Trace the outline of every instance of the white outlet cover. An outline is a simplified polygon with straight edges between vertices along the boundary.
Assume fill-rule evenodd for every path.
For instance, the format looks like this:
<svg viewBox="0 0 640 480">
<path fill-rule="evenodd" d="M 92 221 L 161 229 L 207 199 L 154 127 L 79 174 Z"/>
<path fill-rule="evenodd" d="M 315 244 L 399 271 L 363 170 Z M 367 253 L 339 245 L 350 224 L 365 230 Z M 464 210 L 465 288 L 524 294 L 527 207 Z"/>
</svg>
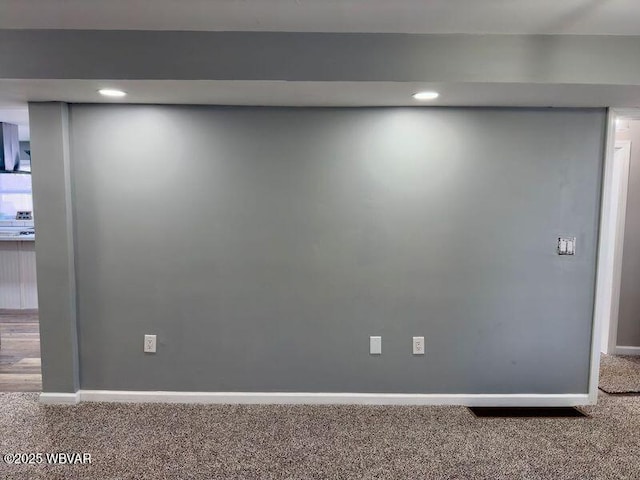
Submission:
<svg viewBox="0 0 640 480">
<path fill-rule="evenodd" d="M 156 353 L 156 335 L 145 335 L 144 338 L 144 352 L 147 353 Z"/>
<path fill-rule="evenodd" d="M 422 336 L 415 336 L 417 337 L 413 337 L 413 354 L 416 355 L 424 355 L 425 353 L 425 346 L 424 337 Z"/>
<path fill-rule="evenodd" d="M 382 353 L 381 350 L 381 336 L 370 336 L 370 354 L 373 355 L 379 355 Z"/>
</svg>

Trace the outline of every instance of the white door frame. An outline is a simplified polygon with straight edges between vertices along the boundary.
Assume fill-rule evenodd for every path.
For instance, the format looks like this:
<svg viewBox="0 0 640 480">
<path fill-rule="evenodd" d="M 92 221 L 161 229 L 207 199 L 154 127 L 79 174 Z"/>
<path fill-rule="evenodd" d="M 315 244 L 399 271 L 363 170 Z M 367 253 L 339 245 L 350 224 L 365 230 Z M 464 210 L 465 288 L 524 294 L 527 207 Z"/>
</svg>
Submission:
<svg viewBox="0 0 640 480">
<path fill-rule="evenodd" d="M 613 232 L 613 244 L 608 252 L 606 272 L 612 276 L 606 281 L 609 285 L 607 292 L 608 294 L 602 303 L 601 344 L 601 353 L 616 353 L 618 318 L 620 295 L 625 224 L 626 215 L 630 160 L 631 142 L 627 140 L 623 141 L 617 140 L 614 145 L 612 188 L 612 201 L 609 221 L 611 222 L 608 228 Z"/>
<path fill-rule="evenodd" d="M 597 263 L 596 287 L 591 352 L 591 362 L 589 384 L 589 399 L 592 404 L 597 402 L 600 356 L 600 351 L 611 352 L 615 351 L 616 345 L 621 273 L 622 252 L 629 172 L 629 155 L 619 157 L 624 160 L 620 162 L 615 161 L 616 148 L 624 148 L 630 153 L 631 145 L 629 141 L 616 141 L 616 118 L 621 117 L 640 117 L 640 109 L 609 109 L 608 113 L 602 186 L 601 208 Z"/>
</svg>

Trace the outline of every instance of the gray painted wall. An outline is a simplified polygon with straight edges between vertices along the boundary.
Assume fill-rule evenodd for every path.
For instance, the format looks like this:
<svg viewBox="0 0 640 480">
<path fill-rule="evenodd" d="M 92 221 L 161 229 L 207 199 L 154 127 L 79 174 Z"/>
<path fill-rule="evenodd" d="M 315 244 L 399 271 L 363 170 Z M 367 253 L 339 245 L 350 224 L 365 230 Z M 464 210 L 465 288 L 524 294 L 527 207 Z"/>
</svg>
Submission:
<svg viewBox="0 0 640 480">
<path fill-rule="evenodd" d="M 32 155 L 32 176 L 33 198 L 37 237 L 35 241 L 41 358 L 42 362 L 43 392 L 75 392 L 79 385 L 78 362 L 78 345 L 76 315 L 75 250 L 73 238 L 71 168 L 69 150 L 69 110 L 67 104 L 56 102 L 44 103 L 30 103 L 29 109 Z"/>
<path fill-rule="evenodd" d="M 580 84 L 639 85 L 640 65 L 636 58 L 640 47 L 640 36 L 522 35 L 430 35 L 362 33 L 138 31 L 27 30 L 0 30 L 0 79 L 125 79 L 345 81 L 495 82 Z"/>
<path fill-rule="evenodd" d="M 81 388 L 92 389 L 223 391 L 404 392 L 471 393 L 587 393 L 601 166 L 605 117 L 604 110 L 441 109 L 431 108 L 317 109 L 72 105 L 70 111 Z M 557 236 L 564 234 L 578 237 L 578 255 L 560 258 L 555 252 Z M 158 353 L 153 356 L 142 352 L 143 334 L 158 334 Z M 383 336 L 383 356 L 368 355 L 368 336 Z M 411 355 L 411 336 L 426 336 L 426 356 Z"/>
<path fill-rule="evenodd" d="M 617 341 L 617 346 L 640 346 L 640 297 L 638 293 L 638 285 L 640 285 L 640 215 L 637 214 L 640 210 L 640 121 L 630 121 L 630 129 L 618 131 L 615 139 L 631 141 L 631 152 L 624 239 L 621 280 L 619 314 L 618 320 Z"/>
</svg>

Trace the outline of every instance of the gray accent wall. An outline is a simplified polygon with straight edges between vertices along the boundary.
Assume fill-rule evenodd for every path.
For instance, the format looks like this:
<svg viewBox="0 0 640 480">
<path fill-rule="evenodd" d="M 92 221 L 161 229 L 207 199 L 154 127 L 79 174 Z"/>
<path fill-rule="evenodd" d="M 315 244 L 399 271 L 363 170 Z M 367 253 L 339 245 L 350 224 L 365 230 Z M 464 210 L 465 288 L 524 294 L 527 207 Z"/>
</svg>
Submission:
<svg viewBox="0 0 640 480">
<path fill-rule="evenodd" d="M 80 377 L 80 388 L 141 390 L 471 393 L 587 393 L 588 382 L 605 111 L 560 109 L 369 108 L 351 109 L 259 108 L 110 105 L 70 105 L 70 120 Z M 555 253 L 559 235 L 577 236 L 577 256 L 563 258 Z M 426 356 L 411 355 L 411 336 L 425 336 Z M 144 354 L 143 334 L 157 334 L 158 353 Z M 382 335 L 382 356 L 369 356 L 369 335 Z M 34 181 L 38 203 L 59 194 Z M 31 123 L 35 161 L 43 131 Z M 55 249 L 38 238 L 38 253 Z"/>
<path fill-rule="evenodd" d="M 44 392 L 75 392 L 79 385 L 78 347 L 76 309 L 75 252 L 73 233 L 72 191 L 69 140 L 69 109 L 67 104 L 58 102 L 32 103 L 28 106 L 31 133 L 33 198 L 37 237 L 35 244 L 38 287 L 38 303 L 43 385 Z"/>
<path fill-rule="evenodd" d="M 636 54 L 640 49 L 640 36 L 528 35 L 495 35 L 364 33 L 238 32 L 148 31 L 65 30 L 0 30 L 0 79 L 121 79 L 338 81 L 465 82 L 514 83 L 639 85 L 640 65 Z"/>
<path fill-rule="evenodd" d="M 640 296 L 637 289 L 640 284 L 640 149 L 640 121 L 634 120 L 629 122 L 629 129 L 616 132 L 616 140 L 631 140 L 631 151 L 624 237 L 620 293 L 620 301 L 618 315 L 617 340 L 616 345 L 621 346 L 631 346 L 640 347 Z"/>
</svg>

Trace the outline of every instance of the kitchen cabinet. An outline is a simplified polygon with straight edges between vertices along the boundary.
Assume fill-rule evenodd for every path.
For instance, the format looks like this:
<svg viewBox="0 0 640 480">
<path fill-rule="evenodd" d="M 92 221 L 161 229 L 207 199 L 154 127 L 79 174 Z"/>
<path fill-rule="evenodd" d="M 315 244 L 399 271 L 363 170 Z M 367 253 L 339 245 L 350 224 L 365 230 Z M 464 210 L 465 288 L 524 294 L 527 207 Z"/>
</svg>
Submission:
<svg viewBox="0 0 640 480">
<path fill-rule="evenodd" d="M 0 241 L 0 309 L 37 309 L 37 285 L 36 280 L 35 243 L 31 238 L 26 240 Z"/>
</svg>

